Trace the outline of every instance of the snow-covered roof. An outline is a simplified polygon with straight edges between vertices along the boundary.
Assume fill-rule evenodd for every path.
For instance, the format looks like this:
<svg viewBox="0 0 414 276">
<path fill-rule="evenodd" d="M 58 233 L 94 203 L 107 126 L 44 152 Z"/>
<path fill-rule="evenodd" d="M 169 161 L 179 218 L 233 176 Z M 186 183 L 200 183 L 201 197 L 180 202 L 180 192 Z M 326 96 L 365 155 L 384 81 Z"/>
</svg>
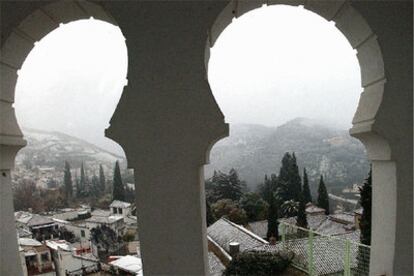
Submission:
<svg viewBox="0 0 414 276">
<path fill-rule="evenodd" d="M 342 222 L 348 224 L 353 224 L 355 220 L 355 214 L 343 212 L 344 213 L 340 213 L 329 215 L 329 217 L 333 220 L 337 220 L 335 221 Z"/>
<path fill-rule="evenodd" d="M 91 216 L 105 216 L 107 217 L 111 215 L 111 211 L 110 210 L 96 209 L 93 212 L 92 210 Z"/>
<path fill-rule="evenodd" d="M 327 216 L 324 214 L 317 215 L 313 215 L 307 214 L 308 229 L 309 228 L 313 230 L 317 230 L 320 225 L 327 219 Z M 288 223 L 286 224 L 296 225 L 297 221 L 296 222 L 297 218 L 295 215 L 295 217 L 283 218 L 279 219 L 279 222 Z"/>
<path fill-rule="evenodd" d="M 229 252 L 229 243 L 234 242 L 238 242 L 240 245 L 240 250 L 241 252 L 251 248 L 265 244 L 269 243 L 257 235 L 243 227 L 232 222 L 224 218 L 222 218 L 217 221 L 208 227 L 207 234 L 221 247 L 226 251 Z"/>
<path fill-rule="evenodd" d="M 122 270 L 142 276 L 143 275 L 142 270 L 142 263 L 140 258 L 130 255 L 125 255 L 127 256 L 122 256 L 118 259 L 109 263 L 111 265 L 117 267 Z"/>
<path fill-rule="evenodd" d="M 223 271 L 225 270 L 225 266 L 223 264 L 220 260 L 213 252 L 209 251 L 208 254 L 209 267 L 210 275 L 213 276 L 219 276 L 223 275 Z"/>
<path fill-rule="evenodd" d="M 18 245 L 25 246 L 41 246 L 42 244 L 42 243 L 34 239 L 28 238 L 19 238 L 18 243 L 20 244 Z"/>
<path fill-rule="evenodd" d="M 17 227 L 17 233 L 19 238 L 23 238 L 32 237 L 32 232 L 28 229 L 24 227 Z"/>
<path fill-rule="evenodd" d="M 60 219 L 52 218 L 53 221 L 58 223 L 65 224 L 70 224 L 70 222 L 65 220 Z"/>
<path fill-rule="evenodd" d="M 46 245 L 54 250 L 58 250 L 59 248 L 65 251 L 71 251 L 71 247 L 70 243 L 64 240 L 47 240 L 46 243 Z"/>
<path fill-rule="evenodd" d="M 334 238 L 323 236 L 315 236 L 313 242 L 313 255 L 315 274 L 318 275 L 330 275 L 344 270 L 345 248 L 345 241 L 349 240 L 352 242 L 359 242 L 359 232 L 355 231 L 354 232 L 338 236 Z M 278 252 L 287 250 L 294 253 L 293 263 L 307 269 L 308 265 L 308 250 L 309 242 L 307 238 L 303 239 L 296 239 L 288 240 L 284 243 L 280 242 L 275 245 L 262 245 L 251 250 L 256 251 Z M 358 244 L 354 243 L 351 243 L 351 267 L 357 267 Z"/>
<path fill-rule="evenodd" d="M 257 235 L 263 238 L 265 238 L 267 234 L 267 220 L 261 220 L 263 221 L 250 222 L 248 225 L 249 230 L 256 234 Z"/>
<path fill-rule="evenodd" d="M 15 212 L 15 220 L 20 223 L 25 224 L 30 227 L 44 225 L 53 223 L 53 220 L 48 217 L 30 213 L 28 212 Z"/>
<path fill-rule="evenodd" d="M 130 203 L 117 200 L 114 200 L 110 205 L 109 207 L 124 208 L 128 208 L 132 205 Z"/>
<path fill-rule="evenodd" d="M 93 216 L 85 220 L 87 222 L 97 223 L 104 224 L 111 224 L 116 222 L 122 219 L 123 219 L 123 217 L 118 215 L 113 215 L 111 216 L 107 216 L 109 217 L 103 216 Z"/>
<path fill-rule="evenodd" d="M 353 212 L 356 214 L 361 215 L 363 214 L 363 208 L 362 207 L 357 209 Z"/>
<path fill-rule="evenodd" d="M 317 213 L 321 213 L 325 212 L 325 209 L 319 207 L 314 205 L 315 204 L 307 204 L 306 209 L 306 213 L 311 214 Z"/>
<path fill-rule="evenodd" d="M 333 235 L 339 235 L 349 233 L 354 230 L 354 215 L 350 213 L 337 213 L 339 214 L 327 215 L 329 216 L 323 215 L 313 215 L 307 214 L 308 229 L 309 228 L 319 233 L 332 236 Z M 279 223 L 280 222 L 286 223 L 292 225 L 296 225 L 296 217 L 285 218 L 279 219 Z"/>
<path fill-rule="evenodd" d="M 333 235 L 339 235 L 348 233 L 352 231 L 352 227 L 349 227 L 352 225 L 342 223 L 331 219 L 332 218 L 327 218 L 329 219 L 324 220 L 320 226 L 316 229 L 316 232 L 323 234 L 332 236 Z"/>
<path fill-rule="evenodd" d="M 25 224 L 27 224 L 30 219 L 32 218 L 33 214 L 28 212 L 20 211 L 14 213 L 16 221 Z"/>
</svg>

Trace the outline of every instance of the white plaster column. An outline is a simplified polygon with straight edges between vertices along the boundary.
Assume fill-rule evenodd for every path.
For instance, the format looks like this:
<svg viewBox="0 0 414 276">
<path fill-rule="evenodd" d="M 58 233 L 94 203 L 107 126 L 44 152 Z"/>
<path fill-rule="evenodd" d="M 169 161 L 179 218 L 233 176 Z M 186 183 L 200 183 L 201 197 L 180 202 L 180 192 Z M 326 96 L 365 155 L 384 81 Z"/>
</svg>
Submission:
<svg viewBox="0 0 414 276">
<path fill-rule="evenodd" d="M 23 275 L 22 267 L 20 263 L 20 255 L 18 249 L 17 236 L 14 217 L 14 212 L 12 191 L 11 184 L 11 166 L 5 166 L 11 163 L 6 161 L 14 162 L 14 150 L 10 150 L 7 146 L 0 145 L 0 220 L 0 246 L 1 250 L 0 257 L 0 275 Z"/>
<path fill-rule="evenodd" d="M 141 3 L 130 8 L 135 15 L 134 25 L 117 16 L 116 11 L 111 12 L 119 23 L 126 38 L 129 56 L 128 82 L 106 135 L 120 144 L 126 153 L 129 167 L 134 169 L 135 175 L 138 224 L 144 275 L 208 275 L 208 268 L 203 165 L 207 163 L 209 148 L 220 138 L 228 135 L 228 128 L 210 90 L 206 77 L 204 62 L 204 53 L 207 40 L 207 30 L 224 3 L 216 2 L 154 2 Z M 111 8 L 111 3 L 107 2 L 106 7 Z"/>
</svg>

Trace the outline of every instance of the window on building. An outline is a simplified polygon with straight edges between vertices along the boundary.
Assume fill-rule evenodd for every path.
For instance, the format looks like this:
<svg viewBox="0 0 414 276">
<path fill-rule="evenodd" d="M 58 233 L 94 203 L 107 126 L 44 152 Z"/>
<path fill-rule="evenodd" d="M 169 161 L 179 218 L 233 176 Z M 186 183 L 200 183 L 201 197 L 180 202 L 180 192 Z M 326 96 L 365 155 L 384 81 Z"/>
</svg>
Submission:
<svg viewBox="0 0 414 276">
<path fill-rule="evenodd" d="M 113 213 L 116 214 L 117 214 L 117 208 L 113 207 Z"/>
<path fill-rule="evenodd" d="M 44 262 L 49 261 L 49 255 L 46 251 L 46 253 L 42 253 L 41 256 L 41 261 Z"/>
<path fill-rule="evenodd" d="M 85 237 L 85 232 L 86 231 L 82 230 L 79 232 L 81 233 L 81 237 Z"/>
<path fill-rule="evenodd" d="M 120 214 L 124 213 L 123 212 L 122 208 L 118 208 L 118 213 Z"/>
</svg>

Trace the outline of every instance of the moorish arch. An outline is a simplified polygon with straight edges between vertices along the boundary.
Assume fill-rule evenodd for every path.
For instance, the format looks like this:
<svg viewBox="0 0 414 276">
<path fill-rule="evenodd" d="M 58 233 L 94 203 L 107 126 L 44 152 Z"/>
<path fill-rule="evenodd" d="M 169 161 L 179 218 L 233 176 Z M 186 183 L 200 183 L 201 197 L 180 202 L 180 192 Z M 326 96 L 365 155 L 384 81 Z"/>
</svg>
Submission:
<svg viewBox="0 0 414 276">
<path fill-rule="evenodd" d="M 0 158 L 1 181 L 0 187 L 1 211 L 1 246 L 8 254 L 1 254 L 1 275 L 23 275 L 18 257 L 16 236 L 14 227 L 13 202 L 10 171 L 14 166 L 14 159 L 18 151 L 26 145 L 22 132 L 17 122 L 13 105 L 15 97 L 15 89 L 18 77 L 18 72 L 37 41 L 39 41 L 45 36 L 63 24 L 78 20 L 93 18 L 117 25 L 114 19 L 99 5 L 84 1 L 61 1 L 45 5 L 45 2 L 32 3 L 35 10 L 29 14 L 25 14 L 26 10 L 22 9 L 20 22 L 15 22 L 16 27 L 12 27 L 2 33 L 1 44 L 0 74 L 1 78 L 0 103 L 1 124 L 0 133 Z"/>
<path fill-rule="evenodd" d="M 2 251 L 8 254 L 1 254 L 1 275 L 21 275 L 14 223 L 10 174 L 16 153 L 25 143 L 15 117 L 13 105 L 17 72 L 36 41 L 63 23 L 93 17 L 119 26 L 127 40 L 129 57 L 128 82 L 106 134 L 121 145 L 126 153 L 129 167 L 136 171 L 136 198 L 139 211 L 139 225 L 143 265 L 146 274 L 188 274 L 199 275 L 208 273 L 203 174 L 203 165 L 207 162 L 209 150 L 216 141 L 228 134 L 228 128 L 210 90 L 206 77 L 209 49 L 232 19 L 265 4 L 280 4 L 301 5 L 328 20 L 332 20 L 356 50 L 361 69 L 362 93 L 350 133 L 364 143 L 373 166 L 374 195 L 372 247 L 370 270 L 372 275 L 412 275 L 412 210 L 407 204 L 412 205 L 412 62 L 412 45 L 405 39 L 412 37 L 412 28 L 406 26 L 412 23 L 412 2 L 377 2 L 333 0 L 270 0 L 218 1 L 122 1 L 104 1 L 97 4 L 86 1 L 69 1 L 1 2 L 2 9 L 0 122 L 1 218 L 0 235 Z"/>
<path fill-rule="evenodd" d="M 360 97 L 358 107 L 353 119 L 350 134 L 360 140 L 366 146 L 368 158 L 373 165 L 374 192 L 372 225 L 371 262 L 370 268 L 373 275 L 384 273 L 393 266 L 395 226 L 396 200 L 396 165 L 391 158 L 391 149 L 387 139 L 376 132 L 375 127 L 376 115 L 382 102 L 386 80 L 383 57 L 377 37 L 361 14 L 355 10 L 350 2 L 344 0 L 338 1 L 274 0 L 254 0 L 252 1 L 231 1 L 221 12 L 208 32 L 208 39 L 205 52 L 205 64 L 207 72 L 210 53 L 210 49 L 227 26 L 231 24 L 233 19 L 239 17 L 248 12 L 266 5 L 283 5 L 302 6 L 329 21 L 333 21 L 338 29 L 344 34 L 351 46 L 355 49 L 361 72 L 361 84 L 363 91 Z M 386 208 L 382 208 L 385 202 L 389 203 Z"/>
</svg>

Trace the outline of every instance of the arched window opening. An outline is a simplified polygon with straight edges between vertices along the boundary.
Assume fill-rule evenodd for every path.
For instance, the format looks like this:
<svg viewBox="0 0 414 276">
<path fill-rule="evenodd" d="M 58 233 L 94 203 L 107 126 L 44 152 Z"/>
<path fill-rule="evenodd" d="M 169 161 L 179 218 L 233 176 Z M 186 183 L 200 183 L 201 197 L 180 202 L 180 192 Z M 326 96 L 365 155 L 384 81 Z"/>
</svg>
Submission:
<svg viewBox="0 0 414 276">
<path fill-rule="evenodd" d="M 106 22 L 91 18 L 62 24 L 39 41 L 27 57 L 18 75 L 15 94 L 15 105 L 17 119 L 28 144 L 18 153 L 13 178 L 15 216 L 18 226 L 31 237 L 38 240 L 59 239 L 66 240 L 80 255 L 94 253 L 94 257 L 104 260 L 125 247 L 126 243 L 137 241 L 137 222 L 135 206 L 135 188 L 133 171 L 128 169 L 124 151 L 117 143 L 105 137 L 104 133 L 115 110 L 126 82 L 128 58 L 125 40 L 120 28 Z M 46 227 L 26 224 L 26 217 L 39 217 L 50 222 Z M 102 241 L 110 238 L 114 240 L 108 243 Z M 96 261 L 86 265 L 97 265 Z"/>
<path fill-rule="evenodd" d="M 340 273 L 350 269 L 367 276 L 369 265 L 369 247 L 361 244 L 369 244 L 366 224 L 360 229 L 360 219 L 370 223 L 370 185 L 370 167 L 363 144 L 350 136 L 349 132 L 361 92 L 361 73 L 356 53 L 344 35 L 332 24 L 316 14 L 301 7 L 276 5 L 258 8 L 232 20 L 231 24 L 223 31 L 210 49 L 208 65 L 208 80 L 215 98 L 230 126 L 230 136 L 217 143 L 210 152 L 210 164 L 205 167 L 208 233 L 211 239 L 230 252 L 232 248 L 219 242 L 221 238 L 215 229 L 227 223 L 225 219 L 244 226 L 258 236 L 257 242 L 274 245 L 275 252 L 280 244 L 287 239 L 311 239 L 309 230 L 315 231 L 320 238 L 314 240 L 312 251 L 323 254 L 312 259 L 308 255 L 304 257 L 306 265 L 293 261 L 301 270 L 317 269 L 319 273 L 326 273 L 330 263 L 314 263 L 327 255 L 338 256 L 340 262 L 332 273 Z M 351 253 L 343 251 L 348 240 L 351 244 Z M 240 243 L 239 251 L 247 250 L 243 241 L 234 240 Z M 303 243 L 301 248 L 308 253 L 307 243 Z M 338 239 L 325 243 L 334 234 Z M 347 266 L 343 256 L 348 256 L 350 261 Z"/>
</svg>

